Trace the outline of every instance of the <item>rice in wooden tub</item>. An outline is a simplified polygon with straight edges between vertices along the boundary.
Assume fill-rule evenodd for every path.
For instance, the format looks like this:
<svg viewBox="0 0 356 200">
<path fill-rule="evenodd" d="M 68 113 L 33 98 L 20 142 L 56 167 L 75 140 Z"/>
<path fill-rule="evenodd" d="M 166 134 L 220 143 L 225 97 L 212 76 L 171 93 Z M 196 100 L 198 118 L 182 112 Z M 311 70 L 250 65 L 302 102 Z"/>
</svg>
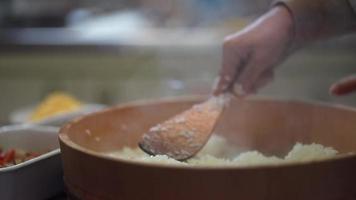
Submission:
<svg viewBox="0 0 356 200">
<path fill-rule="evenodd" d="M 169 165 L 198 166 L 245 166 L 268 165 L 275 165 L 293 162 L 305 162 L 330 158 L 338 154 L 336 150 L 331 147 L 326 147 L 322 145 L 313 143 L 311 144 L 306 144 L 296 143 L 290 152 L 284 157 L 266 156 L 257 151 L 250 151 L 239 153 L 238 149 L 227 142 L 225 138 L 214 134 L 203 149 L 194 157 L 184 162 L 177 161 L 165 155 L 161 155 L 151 156 L 145 153 L 140 148 L 132 148 L 126 147 L 116 152 L 111 152 L 106 155 L 118 158 L 138 161 L 143 162 L 150 162 Z"/>
</svg>

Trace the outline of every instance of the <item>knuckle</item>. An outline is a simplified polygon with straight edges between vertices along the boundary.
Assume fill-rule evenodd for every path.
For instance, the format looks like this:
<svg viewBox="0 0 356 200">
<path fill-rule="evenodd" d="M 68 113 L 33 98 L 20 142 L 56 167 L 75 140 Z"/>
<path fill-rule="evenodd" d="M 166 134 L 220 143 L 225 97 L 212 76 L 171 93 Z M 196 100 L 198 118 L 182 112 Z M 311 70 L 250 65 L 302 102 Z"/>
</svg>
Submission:
<svg viewBox="0 0 356 200">
<path fill-rule="evenodd" d="M 241 36 L 237 35 L 230 35 L 225 38 L 223 44 L 223 55 L 234 57 L 236 60 L 237 58 L 240 60 L 246 60 L 250 57 L 253 52 L 253 46 L 244 40 Z"/>
<path fill-rule="evenodd" d="M 236 48 L 237 44 L 238 46 L 238 41 L 237 43 L 233 36 L 229 35 L 231 36 L 226 36 L 223 41 L 223 48 L 226 49 L 231 49 Z"/>
</svg>

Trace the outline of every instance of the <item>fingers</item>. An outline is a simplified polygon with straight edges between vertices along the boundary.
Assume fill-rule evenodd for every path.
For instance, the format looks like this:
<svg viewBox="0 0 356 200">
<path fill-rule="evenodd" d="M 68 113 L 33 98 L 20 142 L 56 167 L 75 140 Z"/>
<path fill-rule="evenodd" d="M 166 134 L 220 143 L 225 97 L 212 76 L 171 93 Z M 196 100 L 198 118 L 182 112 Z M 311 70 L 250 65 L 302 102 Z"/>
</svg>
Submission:
<svg viewBox="0 0 356 200">
<path fill-rule="evenodd" d="M 274 75 L 273 68 L 274 70 L 273 58 L 272 58 L 265 54 L 265 52 L 261 52 L 257 53 L 255 51 L 251 53 L 249 61 L 239 74 L 236 80 L 237 84 L 241 85 L 242 89 L 248 94 L 255 93 L 257 90 L 265 85 L 273 79 Z"/>
<path fill-rule="evenodd" d="M 237 45 L 233 41 L 228 38 L 224 43 L 223 50 L 222 67 L 217 81 L 213 89 L 213 95 L 216 96 L 222 93 L 229 91 L 231 91 L 237 76 L 241 70 L 241 67 L 243 67 L 243 62 L 244 58 L 242 57 L 242 53 L 237 50 L 238 49 Z M 239 48 L 242 50 L 245 48 Z"/>
<path fill-rule="evenodd" d="M 262 74 L 264 68 L 261 67 L 262 64 L 255 63 L 254 61 L 251 61 L 244 69 L 239 75 L 236 80 L 237 84 L 241 85 L 244 91 L 249 94 L 250 93 L 252 93 L 255 85 L 257 81 Z"/>
<path fill-rule="evenodd" d="M 330 87 L 330 93 L 333 95 L 339 96 L 342 95 L 346 95 L 352 92 L 356 91 L 356 75 L 354 75 L 342 79 L 335 83 Z"/>
<path fill-rule="evenodd" d="M 252 94 L 257 93 L 258 90 L 266 85 L 271 82 L 274 78 L 274 71 L 271 69 L 270 69 L 258 75 L 258 77 L 255 81 L 251 82 L 251 85 L 246 88 L 246 86 L 242 85 L 243 83 L 234 84 L 238 86 L 237 89 L 235 86 L 234 91 L 236 91 L 236 89 L 245 91 L 245 94 Z M 242 87 L 244 88 L 241 88 Z"/>
<path fill-rule="evenodd" d="M 272 70 L 268 70 L 264 72 L 259 76 L 259 77 L 254 83 L 251 87 L 251 93 L 257 93 L 258 90 L 265 86 L 269 83 L 273 81 L 274 77 L 274 71 Z"/>
<path fill-rule="evenodd" d="M 234 52 L 235 56 L 231 56 L 231 49 L 224 48 L 224 50 L 229 50 L 228 52 L 224 52 L 223 59 L 223 66 L 218 79 L 215 85 L 214 90 L 214 95 L 218 95 L 225 92 L 232 92 L 238 96 L 244 96 L 249 94 L 256 93 L 258 89 L 264 86 L 271 81 L 274 77 L 273 67 L 269 67 L 266 63 L 268 61 L 262 62 L 251 54 L 245 53 L 238 53 Z"/>
<path fill-rule="evenodd" d="M 257 74 L 257 76 L 256 80 L 251 79 L 249 82 L 237 81 L 235 83 L 234 82 L 232 87 L 229 91 L 233 93 L 236 96 L 245 96 L 245 95 L 257 93 L 258 90 L 266 85 L 271 82 L 274 78 L 274 73 L 273 69 L 268 69 L 261 73 Z M 250 85 L 246 87 L 246 84 L 248 84 Z"/>
</svg>

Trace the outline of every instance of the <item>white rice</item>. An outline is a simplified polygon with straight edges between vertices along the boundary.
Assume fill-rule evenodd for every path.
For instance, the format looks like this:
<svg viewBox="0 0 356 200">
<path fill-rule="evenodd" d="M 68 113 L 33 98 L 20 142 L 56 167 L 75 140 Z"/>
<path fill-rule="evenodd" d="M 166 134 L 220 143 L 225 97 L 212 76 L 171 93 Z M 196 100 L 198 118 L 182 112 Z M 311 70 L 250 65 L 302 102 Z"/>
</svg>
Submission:
<svg viewBox="0 0 356 200">
<path fill-rule="evenodd" d="M 313 143 L 311 144 L 306 144 L 296 143 L 290 152 L 283 158 L 272 156 L 268 157 L 257 151 L 251 151 L 240 153 L 235 147 L 230 144 L 222 136 L 213 135 L 205 147 L 194 157 L 184 162 L 177 161 L 165 155 L 150 156 L 146 154 L 138 148 L 133 149 L 133 148 L 126 147 L 119 151 L 107 153 L 108 156 L 124 159 L 146 162 L 151 162 L 170 165 L 181 165 L 204 166 L 227 166 L 225 165 L 234 166 L 245 166 L 268 165 L 275 165 L 292 162 L 307 162 L 317 160 L 331 158 L 339 153 L 331 147 L 325 147 L 322 145 Z"/>
</svg>

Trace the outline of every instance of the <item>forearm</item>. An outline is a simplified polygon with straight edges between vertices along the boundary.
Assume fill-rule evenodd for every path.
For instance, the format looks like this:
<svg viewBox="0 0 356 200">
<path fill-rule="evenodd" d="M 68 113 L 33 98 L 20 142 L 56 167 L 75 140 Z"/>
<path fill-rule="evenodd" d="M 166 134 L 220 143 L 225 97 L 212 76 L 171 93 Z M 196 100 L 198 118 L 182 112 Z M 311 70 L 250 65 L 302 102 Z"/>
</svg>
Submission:
<svg viewBox="0 0 356 200">
<path fill-rule="evenodd" d="M 286 6 L 292 14 L 294 23 L 294 37 L 293 48 L 297 48 L 302 45 L 316 40 L 344 34 L 351 32 L 356 30 L 356 14 L 350 2 L 354 0 L 277 0 L 274 4 L 275 6 L 282 5 Z"/>
</svg>

